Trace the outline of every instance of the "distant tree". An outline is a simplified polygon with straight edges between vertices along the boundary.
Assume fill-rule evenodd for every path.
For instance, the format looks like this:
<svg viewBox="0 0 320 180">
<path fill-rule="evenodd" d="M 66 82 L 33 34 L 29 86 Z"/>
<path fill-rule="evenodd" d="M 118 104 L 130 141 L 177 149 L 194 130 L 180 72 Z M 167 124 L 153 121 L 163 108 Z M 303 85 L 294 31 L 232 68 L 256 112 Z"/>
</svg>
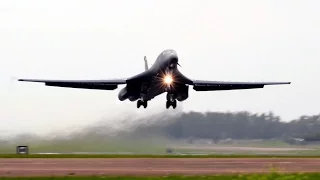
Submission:
<svg viewBox="0 0 320 180">
<path fill-rule="evenodd" d="M 191 137 L 196 138 L 219 139 L 229 138 L 238 139 L 266 139 L 290 137 L 300 137 L 312 134 L 312 135 L 320 133 L 320 115 L 310 116 L 301 116 L 300 118 L 287 122 L 281 121 L 280 117 L 271 112 L 259 114 L 252 114 L 245 111 L 243 112 L 225 112 L 227 113 L 219 112 L 209 112 L 205 113 L 193 112 L 185 113 L 166 126 L 162 127 L 162 131 L 167 135 L 174 138 L 187 138 Z"/>
</svg>

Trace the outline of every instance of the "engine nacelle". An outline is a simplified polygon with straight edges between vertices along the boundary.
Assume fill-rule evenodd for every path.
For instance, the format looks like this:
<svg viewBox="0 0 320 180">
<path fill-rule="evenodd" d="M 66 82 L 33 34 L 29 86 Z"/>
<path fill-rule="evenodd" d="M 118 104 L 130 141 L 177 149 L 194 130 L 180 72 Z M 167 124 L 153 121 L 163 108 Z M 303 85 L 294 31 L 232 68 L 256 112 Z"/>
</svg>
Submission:
<svg viewBox="0 0 320 180">
<path fill-rule="evenodd" d="M 129 96 L 128 98 L 131 102 L 135 101 L 139 99 L 139 97 L 135 96 Z"/>
<path fill-rule="evenodd" d="M 123 101 L 127 99 L 128 97 L 127 87 L 124 87 L 123 90 L 122 88 L 118 94 L 118 99 L 121 101 Z"/>
<path fill-rule="evenodd" d="M 186 86 L 181 86 L 181 87 L 178 92 L 177 95 L 176 99 L 179 101 L 183 101 L 187 99 L 189 97 L 188 93 L 189 89 L 189 86 L 185 85 Z"/>
</svg>

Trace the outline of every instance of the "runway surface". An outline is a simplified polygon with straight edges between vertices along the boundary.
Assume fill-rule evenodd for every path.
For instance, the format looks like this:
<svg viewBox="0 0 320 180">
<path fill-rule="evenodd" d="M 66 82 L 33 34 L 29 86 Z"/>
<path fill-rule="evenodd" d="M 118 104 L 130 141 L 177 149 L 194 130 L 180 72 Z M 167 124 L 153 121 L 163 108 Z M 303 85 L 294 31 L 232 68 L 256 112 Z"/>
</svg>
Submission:
<svg viewBox="0 0 320 180">
<path fill-rule="evenodd" d="M 101 159 L 95 158 L 89 159 L 91 158 L 66 158 L 62 159 L 56 158 L 48 158 L 44 159 L 32 158 L 28 159 L 18 158 L 4 158 L 0 160 L 0 176 L 54 176 L 77 175 L 178 175 L 208 175 L 219 174 L 242 173 L 260 173 L 269 172 L 271 167 L 275 167 L 278 172 L 320 172 L 320 158 L 107 158 Z"/>
</svg>

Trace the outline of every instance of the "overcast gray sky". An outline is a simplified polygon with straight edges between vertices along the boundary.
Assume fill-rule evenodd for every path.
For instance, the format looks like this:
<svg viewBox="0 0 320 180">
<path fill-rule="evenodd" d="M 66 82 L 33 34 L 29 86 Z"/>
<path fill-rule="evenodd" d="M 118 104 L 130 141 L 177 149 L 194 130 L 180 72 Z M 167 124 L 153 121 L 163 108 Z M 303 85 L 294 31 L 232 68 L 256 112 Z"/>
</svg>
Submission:
<svg viewBox="0 0 320 180">
<path fill-rule="evenodd" d="M 120 114 L 133 114 L 138 116 L 162 111 L 165 107 L 165 96 L 161 95 L 149 103 L 148 109 L 136 109 L 135 103 L 118 101 L 117 96 L 119 89 L 112 91 L 99 91 L 45 87 L 41 84 L 26 83 L 10 81 L 11 76 L 22 78 L 75 79 L 93 79 L 126 78 L 144 70 L 143 56 L 146 55 L 151 65 L 162 50 L 171 48 L 177 51 L 182 67 L 181 72 L 193 79 L 235 81 L 291 81 L 292 85 L 270 86 L 263 89 L 236 91 L 212 92 L 196 92 L 191 89 L 189 100 L 177 105 L 185 111 L 237 111 L 246 110 L 257 113 L 272 111 L 284 120 L 291 120 L 304 114 L 311 115 L 319 113 L 320 87 L 319 83 L 320 33 L 320 0 L 271 0 L 267 1 L 245 0 L 241 1 L 233 0 L 218 1 L 212 0 L 120 0 L 116 1 L 96 0 L 85 1 L 75 0 L 27 0 L 0 0 L 0 130 L 3 134 L 22 131 L 41 133 L 51 130 L 90 124 L 108 115 L 115 117 Z"/>
</svg>

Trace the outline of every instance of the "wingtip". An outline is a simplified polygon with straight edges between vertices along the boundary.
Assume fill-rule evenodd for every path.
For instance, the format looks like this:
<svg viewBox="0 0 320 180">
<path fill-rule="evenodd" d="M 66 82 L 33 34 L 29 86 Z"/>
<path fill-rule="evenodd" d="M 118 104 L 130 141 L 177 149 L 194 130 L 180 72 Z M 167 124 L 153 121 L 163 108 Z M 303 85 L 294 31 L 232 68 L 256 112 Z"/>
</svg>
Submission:
<svg viewBox="0 0 320 180">
<path fill-rule="evenodd" d="M 291 84 L 291 82 L 282 82 L 278 84 L 284 84 L 282 85 L 287 84 Z"/>
<path fill-rule="evenodd" d="M 280 82 L 277 84 L 291 84 L 291 82 Z"/>
<path fill-rule="evenodd" d="M 27 79 L 17 79 L 17 81 L 19 81 L 24 82 L 29 80 Z"/>
</svg>

